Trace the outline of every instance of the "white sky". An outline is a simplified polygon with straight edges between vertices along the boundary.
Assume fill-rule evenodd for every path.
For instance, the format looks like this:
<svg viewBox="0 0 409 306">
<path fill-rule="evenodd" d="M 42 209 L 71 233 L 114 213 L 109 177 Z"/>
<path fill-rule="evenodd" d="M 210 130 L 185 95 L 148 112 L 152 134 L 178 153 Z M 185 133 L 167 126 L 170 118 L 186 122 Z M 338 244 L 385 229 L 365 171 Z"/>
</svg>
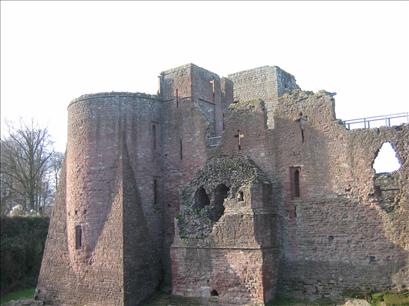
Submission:
<svg viewBox="0 0 409 306">
<path fill-rule="evenodd" d="M 65 151 L 67 118 L 66 107 L 71 100 L 83 94 L 105 91 L 123 91 L 156 93 L 158 83 L 157 76 L 161 71 L 191 62 L 224 76 L 234 72 L 265 65 L 276 65 L 293 74 L 302 89 L 316 91 L 324 89 L 335 93 L 337 118 L 347 119 L 409 111 L 409 2 L 357 2 L 353 1 L 339 2 L 134 2 L 85 2 L 75 1 L 17 2 L 1 1 L 1 117 L 3 134 L 5 119 L 14 121 L 33 118 L 42 125 L 48 127 L 55 140 L 58 151 Z"/>
</svg>

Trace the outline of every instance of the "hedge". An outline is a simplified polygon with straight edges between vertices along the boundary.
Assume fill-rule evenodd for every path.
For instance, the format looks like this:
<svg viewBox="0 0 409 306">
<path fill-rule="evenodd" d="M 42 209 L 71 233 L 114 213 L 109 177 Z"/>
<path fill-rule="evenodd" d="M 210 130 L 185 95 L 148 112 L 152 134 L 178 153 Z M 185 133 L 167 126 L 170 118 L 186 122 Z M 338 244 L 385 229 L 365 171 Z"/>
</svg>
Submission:
<svg viewBox="0 0 409 306">
<path fill-rule="evenodd" d="M 0 294 L 3 295 L 10 291 L 22 288 L 26 288 L 35 287 L 40 269 L 45 242 L 47 235 L 49 222 L 49 218 L 45 217 L 1 217 L 1 238 L 0 257 L 1 261 Z"/>
</svg>

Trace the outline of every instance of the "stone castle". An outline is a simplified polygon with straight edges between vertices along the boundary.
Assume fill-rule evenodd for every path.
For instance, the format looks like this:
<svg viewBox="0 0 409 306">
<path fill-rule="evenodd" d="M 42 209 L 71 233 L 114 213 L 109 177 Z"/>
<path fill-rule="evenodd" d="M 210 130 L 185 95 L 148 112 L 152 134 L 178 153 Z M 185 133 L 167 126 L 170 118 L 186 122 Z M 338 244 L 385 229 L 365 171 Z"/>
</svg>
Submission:
<svg viewBox="0 0 409 306">
<path fill-rule="evenodd" d="M 262 305 L 278 295 L 314 300 L 325 298 L 336 299 L 351 291 L 389 290 L 404 291 L 409 288 L 409 125 L 350 130 L 336 116 L 333 94 L 323 91 L 315 93 L 302 91 L 292 75 L 275 66 L 266 66 L 232 74 L 225 78 L 192 64 L 161 72 L 157 96 L 140 93 L 116 92 L 82 95 L 68 105 L 68 141 L 58 194 L 52 214 L 37 290 L 37 297 L 54 305 L 140 305 L 159 288 L 170 288 L 173 295 L 207 298 L 217 304 Z M 395 150 L 401 165 L 399 170 L 388 175 L 378 176 L 372 166 L 379 150 L 388 141 Z"/>
</svg>

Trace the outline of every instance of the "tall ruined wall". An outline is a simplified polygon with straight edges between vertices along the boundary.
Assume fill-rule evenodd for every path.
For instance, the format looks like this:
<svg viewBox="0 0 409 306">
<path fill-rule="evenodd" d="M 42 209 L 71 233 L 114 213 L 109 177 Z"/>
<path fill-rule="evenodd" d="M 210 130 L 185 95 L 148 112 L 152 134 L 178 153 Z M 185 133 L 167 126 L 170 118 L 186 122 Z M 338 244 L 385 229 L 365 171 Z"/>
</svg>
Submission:
<svg viewBox="0 0 409 306">
<path fill-rule="evenodd" d="M 152 123 L 160 119 L 159 105 L 155 97 L 141 94 L 117 93 L 100 94 L 83 96 L 73 101 L 69 106 L 68 133 L 65 174 L 59 197 L 54 209 L 38 287 L 46 299 L 72 304 L 84 303 L 90 305 L 133 305 L 153 292 L 160 280 L 159 254 L 161 246 L 161 214 L 160 203 L 154 203 L 154 178 L 160 175 L 160 165 L 153 157 L 153 134 Z M 128 272 L 134 272 L 141 276 L 137 278 Z M 158 186 L 156 192 L 161 192 Z"/>
<path fill-rule="evenodd" d="M 379 201 L 374 195 L 374 180 L 375 172 L 372 167 L 377 151 L 386 140 L 395 143 L 400 156 L 407 156 L 408 127 L 374 129 L 370 130 L 348 131 L 335 119 L 333 95 L 324 92 L 310 93 L 296 91 L 279 99 L 275 120 L 276 128 L 274 132 L 276 136 L 277 160 L 276 176 L 281 185 L 281 191 L 277 192 L 279 214 L 278 212 L 280 246 L 282 255 L 280 267 L 279 289 L 281 293 L 303 298 L 337 297 L 348 290 L 361 290 L 404 289 L 409 278 L 408 266 L 407 231 L 408 222 L 407 180 L 401 179 L 402 196 L 400 200 L 400 209 L 389 215 L 381 208 Z M 299 169 L 299 195 L 295 195 L 292 186 L 294 182 L 291 169 Z M 297 120 L 301 111 L 308 118 L 304 128 L 304 143 L 302 139 L 300 124 Z M 403 177 L 407 176 L 407 160 L 403 157 L 401 172 Z"/>
<path fill-rule="evenodd" d="M 134 93 L 105 93 L 83 96 L 73 101 L 68 108 L 68 142 L 61 182 L 52 216 L 38 284 L 38 296 L 57 305 L 136 305 L 153 292 L 158 285 L 169 285 L 172 280 L 174 293 L 195 296 L 215 295 L 218 300 L 231 302 L 266 301 L 272 298 L 276 289 L 280 294 L 303 298 L 338 297 L 347 290 L 403 290 L 409 286 L 409 166 L 408 153 L 409 126 L 349 131 L 336 119 L 333 95 L 324 91 L 316 93 L 300 91 L 293 76 L 278 68 L 267 66 L 233 74 L 227 79 L 192 64 L 161 72 L 159 96 Z M 172 249 L 172 266 L 170 247 L 174 237 L 175 218 L 184 215 L 183 193 L 179 189 L 189 183 L 197 188 L 190 195 L 202 187 L 214 205 L 226 191 L 215 183 L 230 188 L 228 198 L 221 199 L 225 209 L 208 212 L 210 220 L 220 214 L 217 222 L 201 222 L 203 214 L 191 219 L 193 225 L 191 234 L 202 234 L 203 242 L 198 237 L 176 236 Z M 372 167 L 375 157 L 383 143 L 389 141 L 398 154 L 402 167 L 393 176 L 393 193 L 387 191 L 385 180 L 376 176 Z M 268 184 L 258 182 L 234 184 L 230 181 L 241 172 L 234 168 L 212 168 L 200 176 L 200 169 L 213 160 L 231 161 L 238 159 L 250 160 L 254 168 L 261 169 Z M 208 137 L 222 136 L 219 144 L 210 146 Z"/>
<path fill-rule="evenodd" d="M 225 116 L 225 130 L 220 145 L 212 151 L 211 156 L 230 156 L 238 153 L 251 158 L 269 177 L 273 185 L 272 207 L 277 213 L 277 239 L 279 243 L 280 255 L 278 290 L 280 294 L 309 299 L 328 298 L 337 298 L 349 290 L 379 290 L 392 288 L 403 291 L 408 285 L 408 213 L 407 166 L 408 126 L 367 130 L 349 131 L 336 119 L 333 95 L 324 91 L 314 93 L 295 90 L 278 98 L 274 115 L 275 129 L 266 129 L 265 124 L 268 111 L 263 106 L 265 102 L 260 100 L 242 101 L 231 105 Z M 372 165 L 378 151 L 385 141 L 390 141 L 399 155 L 402 167 L 394 177 L 400 190 L 395 198 L 397 203 L 387 207 L 395 207 L 392 213 L 385 210 L 385 196 L 377 195 L 374 183 L 375 174 Z M 294 170 L 299 170 L 299 195 L 294 194 Z M 303 128 L 304 138 L 303 142 L 299 117 L 301 112 L 308 118 Z M 240 151 L 238 147 L 238 131 L 242 134 Z"/>
<path fill-rule="evenodd" d="M 179 188 L 190 180 L 199 168 L 205 164 L 208 155 L 207 138 L 216 133 L 221 133 L 223 122 L 222 108 L 227 102 L 222 96 L 222 90 L 220 86 L 220 79 L 216 74 L 191 64 L 162 72 L 161 98 L 163 99 L 162 114 L 162 160 L 163 170 L 167 178 L 163 180 L 164 192 L 164 232 L 165 238 L 163 257 L 165 265 L 165 283 L 171 285 L 169 248 L 174 236 L 174 218 L 180 207 L 179 200 Z M 227 85 L 223 87 L 225 97 L 230 97 L 232 88 Z M 213 94 L 213 85 L 210 81 L 214 81 L 214 97 Z"/>
</svg>

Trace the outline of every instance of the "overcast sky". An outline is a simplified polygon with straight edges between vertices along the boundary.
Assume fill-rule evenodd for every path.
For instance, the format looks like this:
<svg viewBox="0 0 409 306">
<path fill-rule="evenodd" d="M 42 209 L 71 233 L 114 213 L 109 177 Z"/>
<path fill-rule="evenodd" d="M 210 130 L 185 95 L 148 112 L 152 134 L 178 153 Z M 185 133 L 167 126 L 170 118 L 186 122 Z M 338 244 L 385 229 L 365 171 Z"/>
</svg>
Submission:
<svg viewBox="0 0 409 306">
<path fill-rule="evenodd" d="M 26 120 L 31 118 L 48 127 L 60 151 L 65 151 L 67 114 L 66 107 L 71 100 L 83 94 L 110 91 L 122 91 L 156 93 L 158 83 L 157 76 L 161 71 L 191 62 L 223 76 L 234 72 L 265 65 L 276 65 L 294 75 L 301 89 L 316 91 L 323 89 L 335 93 L 337 118 L 344 119 L 409 111 L 409 2 L 354 2 L 229 2 L 89 2 L 71 1 L 21 2 L 1 1 L 1 114 L 3 135 L 5 119 L 16 121 L 20 117 Z"/>
</svg>

